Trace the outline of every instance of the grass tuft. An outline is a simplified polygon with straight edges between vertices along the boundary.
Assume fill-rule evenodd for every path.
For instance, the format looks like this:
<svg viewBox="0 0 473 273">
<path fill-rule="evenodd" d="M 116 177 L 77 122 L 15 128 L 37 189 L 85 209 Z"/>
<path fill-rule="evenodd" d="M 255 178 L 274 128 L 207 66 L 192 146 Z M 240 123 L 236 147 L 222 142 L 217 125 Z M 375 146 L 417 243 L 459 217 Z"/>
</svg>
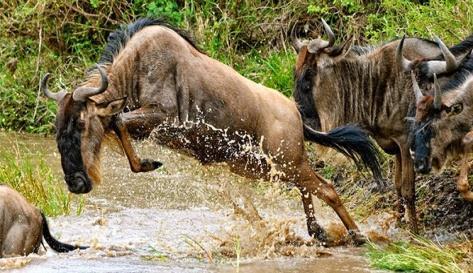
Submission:
<svg viewBox="0 0 473 273">
<path fill-rule="evenodd" d="M 380 269 L 384 269 L 402 272 L 414 272 L 437 273 L 463 273 L 468 272 L 461 268 L 460 264 L 465 255 L 460 252 L 452 248 L 446 247 L 431 241 L 417 237 L 411 242 L 407 242 L 403 241 L 390 243 L 384 246 L 380 246 L 373 243 L 368 244 L 368 251 L 367 255 L 370 260 L 372 266 Z"/>
<path fill-rule="evenodd" d="M 43 159 L 36 159 L 31 156 L 27 156 L 22 154 L 0 151 L 0 182 L 8 185 L 20 193 L 31 203 L 43 211 L 46 215 L 51 216 L 70 214 L 73 200 L 72 194 L 68 193 L 63 184 L 58 181 L 50 168 Z M 78 201 L 78 208 L 76 213 L 80 214 L 83 208 L 84 200 L 82 196 Z M 36 158 L 42 158 L 37 155 Z"/>
</svg>

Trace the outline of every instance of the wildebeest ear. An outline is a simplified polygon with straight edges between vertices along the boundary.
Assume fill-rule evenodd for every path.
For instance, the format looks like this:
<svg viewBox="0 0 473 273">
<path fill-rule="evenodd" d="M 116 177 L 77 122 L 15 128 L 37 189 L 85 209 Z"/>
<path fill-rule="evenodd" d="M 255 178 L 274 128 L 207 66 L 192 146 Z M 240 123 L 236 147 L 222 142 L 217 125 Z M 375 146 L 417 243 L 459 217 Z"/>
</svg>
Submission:
<svg viewBox="0 0 473 273">
<path fill-rule="evenodd" d="M 321 49 L 327 48 L 330 42 L 319 39 L 314 39 L 316 40 L 310 40 L 312 41 L 308 42 L 307 47 L 309 53 L 314 54 L 318 52 Z"/>
<path fill-rule="evenodd" d="M 471 146 L 473 143 L 473 131 L 468 132 L 464 137 L 463 136 L 462 143 L 466 146 Z"/>
<path fill-rule="evenodd" d="M 445 111 L 450 115 L 456 115 L 462 112 L 463 108 L 463 104 L 461 103 L 456 103 L 451 106 L 446 108 Z"/>
<path fill-rule="evenodd" d="M 127 100 L 126 96 L 125 98 L 118 99 L 110 102 L 106 104 L 105 103 L 103 104 L 97 105 L 96 114 L 103 117 L 106 116 L 111 116 L 116 114 L 122 111 L 126 104 L 126 98 Z"/>
<path fill-rule="evenodd" d="M 301 50 L 302 48 L 307 46 L 308 42 L 306 41 L 302 41 L 296 38 L 294 38 L 291 42 L 291 44 L 293 48 L 296 52 L 298 54 Z"/>
</svg>

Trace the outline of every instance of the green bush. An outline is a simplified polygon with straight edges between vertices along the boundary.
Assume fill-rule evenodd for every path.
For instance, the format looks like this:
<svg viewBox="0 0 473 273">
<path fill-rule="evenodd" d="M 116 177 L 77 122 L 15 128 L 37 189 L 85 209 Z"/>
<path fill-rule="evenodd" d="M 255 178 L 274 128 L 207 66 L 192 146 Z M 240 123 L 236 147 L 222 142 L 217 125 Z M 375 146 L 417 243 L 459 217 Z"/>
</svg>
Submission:
<svg viewBox="0 0 473 273">
<path fill-rule="evenodd" d="M 448 1 L 432 0 L 423 5 L 411 0 L 391 0 L 369 1 L 354 0 L 268 1 L 201 0 L 181 1 L 157 0 L 114 1 L 96 0 L 83 1 L 73 0 L 13 0 L 0 2 L 0 57 L 0 106 L 4 110 L 0 114 L 0 128 L 11 130 L 45 133 L 52 133 L 55 104 L 38 95 L 38 82 L 47 71 L 54 75 L 53 88 L 59 89 L 63 83 L 69 89 L 80 82 L 86 69 L 97 61 L 105 44 L 107 35 L 121 24 L 146 16 L 165 17 L 172 23 L 193 33 L 200 46 L 211 56 L 235 68 L 246 77 L 276 89 L 290 97 L 292 89 L 292 70 L 294 65 L 295 55 L 290 45 L 289 37 L 293 28 L 300 37 L 316 37 L 322 32 L 320 18 L 325 18 L 333 28 L 339 41 L 343 41 L 352 35 L 357 43 L 378 43 L 405 34 L 431 38 L 434 33 L 450 44 L 455 43 L 468 35 L 473 26 L 473 0 Z"/>
</svg>

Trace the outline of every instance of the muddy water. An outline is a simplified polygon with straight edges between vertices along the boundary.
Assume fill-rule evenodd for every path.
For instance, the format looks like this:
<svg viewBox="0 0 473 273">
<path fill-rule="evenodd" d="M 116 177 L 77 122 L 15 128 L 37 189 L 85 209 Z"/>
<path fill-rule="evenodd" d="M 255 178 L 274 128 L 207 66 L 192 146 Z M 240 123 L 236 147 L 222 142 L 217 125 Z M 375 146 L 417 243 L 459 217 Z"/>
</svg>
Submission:
<svg viewBox="0 0 473 273">
<path fill-rule="evenodd" d="M 125 157 L 107 148 L 103 152 L 102 163 L 103 182 L 87 196 L 84 212 L 79 216 L 74 215 L 50 218 L 52 233 L 62 241 L 91 246 L 88 250 L 64 254 L 57 254 L 50 250 L 24 258 L 1 260 L 0 267 L 10 268 L 6 272 L 192 272 L 372 272 L 360 249 L 342 247 L 329 249 L 318 246 L 307 237 L 302 206 L 295 190 L 275 183 L 253 181 L 231 174 L 224 165 L 202 166 L 195 160 L 146 141 L 135 145 L 140 157 L 158 159 L 164 163 L 164 167 L 154 172 L 137 174 L 131 172 Z M 0 133 L 0 144 L 3 149 L 10 148 L 22 153 L 40 154 L 61 177 L 60 160 L 53 139 Z M 340 229 L 340 221 L 329 208 L 318 203 L 320 223 L 335 231 Z"/>
</svg>

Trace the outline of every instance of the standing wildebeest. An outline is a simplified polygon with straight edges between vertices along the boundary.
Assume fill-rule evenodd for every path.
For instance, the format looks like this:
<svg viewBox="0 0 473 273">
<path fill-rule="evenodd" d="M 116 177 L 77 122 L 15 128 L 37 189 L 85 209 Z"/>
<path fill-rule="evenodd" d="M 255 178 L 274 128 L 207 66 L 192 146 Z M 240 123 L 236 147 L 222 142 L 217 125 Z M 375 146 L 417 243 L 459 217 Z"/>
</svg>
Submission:
<svg viewBox="0 0 473 273">
<path fill-rule="evenodd" d="M 370 133 L 385 152 L 396 155 L 394 183 L 399 200 L 398 209 L 401 214 L 404 210 L 401 200 L 405 200 L 412 231 L 416 231 L 417 227 L 415 207 L 415 176 L 413 163 L 409 153 L 408 128 L 405 118 L 415 108 L 410 77 L 400 68 L 399 61 L 396 51 L 401 40 L 396 40 L 377 47 L 350 47 L 346 44 L 342 46 L 335 45 L 335 37 L 329 26 L 323 21 L 324 28 L 329 37 L 329 41 L 316 39 L 303 43 L 296 40 L 295 47 L 298 55 L 295 67 L 295 85 L 294 96 L 304 122 L 317 129 L 324 131 L 346 124 L 353 123 L 359 124 Z M 433 58 L 441 53 L 436 43 L 426 40 L 415 38 L 407 38 L 405 42 L 405 56 L 411 59 Z"/>
<path fill-rule="evenodd" d="M 437 38 L 441 46 L 445 61 L 435 60 L 422 62 L 418 64 L 405 66 L 406 71 L 412 70 L 412 76 L 413 88 L 416 99 L 415 123 L 412 128 L 413 134 L 411 148 L 411 153 L 416 164 L 423 167 L 419 170 L 427 174 L 433 168 L 439 171 L 450 156 L 462 156 L 459 179 L 457 181 L 457 188 L 464 199 L 473 202 L 473 192 L 469 191 L 468 172 L 470 167 L 468 156 L 472 150 L 473 144 L 473 56 L 462 52 L 458 58 Z M 425 96 L 417 82 L 418 77 L 421 81 L 431 76 L 434 80 L 434 85 L 424 88 Z M 473 35 L 460 44 L 473 43 Z M 471 48 L 465 47 L 463 51 L 471 50 Z M 405 64 L 412 63 L 406 59 Z M 431 86 L 434 92 L 429 91 Z"/>
<path fill-rule="evenodd" d="M 303 125 L 295 104 L 278 92 L 246 79 L 231 68 L 203 54 L 182 31 L 177 30 L 159 20 L 141 19 L 111 34 L 106 48 L 96 69 L 91 71 L 87 80 L 72 93 L 51 93 L 47 88 L 48 75 L 42 80 L 41 87 L 47 96 L 56 100 L 59 106 L 56 122 L 57 142 L 65 178 L 71 192 L 86 193 L 92 190 L 92 186 L 100 181 L 99 154 L 102 141 L 106 134 L 113 133 L 118 137 L 133 171 L 138 172 L 150 171 L 159 167 L 161 163 L 149 160 L 141 160 L 135 153 L 129 139 L 129 134 L 133 137 L 147 137 L 152 133 L 158 142 L 193 156 L 203 163 L 226 162 L 232 171 L 243 176 L 266 179 L 270 179 L 276 174 L 281 180 L 294 182 L 301 192 L 309 233 L 322 241 L 328 240 L 324 230 L 317 224 L 310 194 L 318 196 L 335 210 L 355 240 L 358 234 L 358 228 L 345 209 L 332 185 L 311 169 L 304 150 Z M 374 173 L 379 173 L 379 163 L 374 145 L 362 130 L 353 126 L 345 126 L 324 134 L 307 128 L 308 135 L 311 140 L 337 149 L 357 161 L 361 160 L 371 168 Z"/>
<path fill-rule="evenodd" d="M 62 243 L 53 238 L 49 230 L 46 218 L 37 208 L 33 206 L 21 195 L 16 191 L 5 185 L 0 185 L 0 257 L 6 257 L 20 255 L 26 255 L 38 251 L 43 237 L 50 247 L 57 252 L 67 252 L 76 249 L 84 249 L 87 247 L 74 246 Z"/>
</svg>

